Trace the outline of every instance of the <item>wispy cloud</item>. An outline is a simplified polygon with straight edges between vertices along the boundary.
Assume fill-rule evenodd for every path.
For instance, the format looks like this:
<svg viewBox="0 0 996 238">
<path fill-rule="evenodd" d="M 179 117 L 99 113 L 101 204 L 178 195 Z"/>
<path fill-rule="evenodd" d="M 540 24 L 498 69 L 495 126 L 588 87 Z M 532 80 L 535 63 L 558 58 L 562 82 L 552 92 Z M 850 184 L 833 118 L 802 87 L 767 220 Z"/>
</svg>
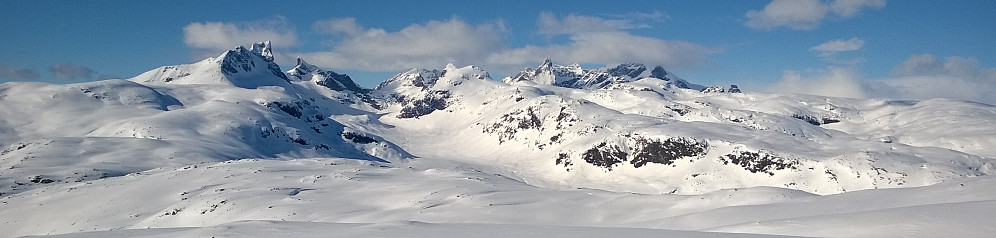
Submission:
<svg viewBox="0 0 996 238">
<path fill-rule="evenodd" d="M 818 0 L 773 0 L 761 10 L 751 10 L 746 13 L 746 26 L 757 29 L 769 30 L 780 27 L 785 27 L 795 30 L 810 30 L 819 26 L 826 17 L 830 16 L 836 16 L 842 18 L 849 18 L 855 16 L 864 8 L 880 8 L 886 5 L 886 0 L 836 0 L 829 2 L 825 2 Z"/>
<path fill-rule="evenodd" d="M 35 71 L 31 69 L 23 68 L 15 66 L 3 64 L 0 64 L 0 78 L 5 78 L 17 80 L 35 80 L 39 78 L 39 74 Z"/>
<path fill-rule="evenodd" d="M 562 18 L 557 18 L 553 13 L 547 12 L 541 13 L 538 20 L 538 33 L 549 37 L 559 35 L 568 35 L 580 33 L 599 32 L 626 30 L 645 28 L 651 28 L 651 23 L 661 22 L 666 16 L 662 13 L 658 11 L 651 13 L 635 13 L 615 15 L 608 19 L 599 17 L 583 15 L 570 14 Z"/>
<path fill-rule="evenodd" d="M 859 57 L 841 57 L 837 55 L 841 53 L 860 50 L 865 44 L 864 40 L 855 37 L 850 39 L 841 39 L 831 40 L 810 48 L 811 51 L 818 52 L 819 57 L 826 61 L 836 65 L 854 67 L 863 61 L 863 59 Z"/>
<path fill-rule="evenodd" d="M 277 16 L 273 18 L 249 22 L 232 23 L 218 22 L 197 22 L 191 23 L 183 28 L 184 39 L 184 43 L 192 48 L 210 50 L 224 50 L 229 49 L 239 45 L 246 45 L 267 40 L 272 41 L 275 46 L 284 47 L 294 46 L 298 44 L 298 39 L 293 26 L 285 17 Z"/>
<path fill-rule="evenodd" d="M 49 72 L 57 79 L 67 80 L 86 79 L 92 79 L 96 73 L 96 71 L 81 65 L 72 63 L 60 63 L 54 65 L 49 68 Z"/>
<path fill-rule="evenodd" d="M 828 41 L 816 46 L 810 48 L 810 50 L 819 52 L 822 54 L 833 54 L 838 52 L 853 51 L 861 49 L 864 45 L 864 41 L 859 38 L 855 37 L 847 40 L 840 39 Z"/>
<path fill-rule="evenodd" d="M 835 0 L 829 4 L 831 11 L 841 17 L 846 18 L 854 16 L 858 13 L 864 8 L 881 8 L 886 6 L 886 0 Z"/>
</svg>

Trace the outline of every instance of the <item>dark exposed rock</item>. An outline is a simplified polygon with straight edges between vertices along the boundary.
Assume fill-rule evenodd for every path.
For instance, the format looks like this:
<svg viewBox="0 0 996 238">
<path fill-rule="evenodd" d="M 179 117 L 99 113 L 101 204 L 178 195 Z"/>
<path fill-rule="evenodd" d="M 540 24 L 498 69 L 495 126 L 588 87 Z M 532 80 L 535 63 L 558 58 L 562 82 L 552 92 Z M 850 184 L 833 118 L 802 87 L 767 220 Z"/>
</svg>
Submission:
<svg viewBox="0 0 996 238">
<path fill-rule="evenodd" d="M 248 50 L 241 46 L 227 52 L 222 60 L 221 65 L 222 73 L 229 76 L 238 74 L 241 72 L 250 72 L 257 67 L 253 58 L 255 56 L 261 57 L 266 65 L 264 67 L 273 75 L 284 80 L 289 82 L 289 80 L 276 63 L 273 62 L 272 54 L 270 51 L 270 47 L 269 42 L 255 43 Z"/>
<path fill-rule="evenodd" d="M 676 160 L 685 157 L 691 157 L 704 155 L 708 146 L 706 143 L 697 141 L 693 139 L 681 138 L 669 138 L 664 140 L 641 138 L 634 138 L 635 141 L 633 159 L 629 162 L 638 168 L 650 163 L 655 163 L 667 165 L 671 164 Z"/>
<path fill-rule="evenodd" d="M 355 132 L 344 132 L 340 135 L 345 139 L 351 141 L 354 143 L 365 144 L 379 142 L 375 139 Z"/>
<path fill-rule="evenodd" d="M 607 70 L 608 73 L 613 76 L 627 76 L 631 78 L 635 78 L 641 75 L 647 69 L 645 65 L 641 64 L 633 63 L 628 63 L 624 64 L 621 64 L 611 69 Z"/>
<path fill-rule="evenodd" d="M 741 89 L 739 89 L 737 85 L 731 85 L 728 91 L 730 93 L 742 93 Z"/>
<path fill-rule="evenodd" d="M 666 108 L 678 114 L 680 115 L 678 116 L 683 116 L 691 112 L 691 108 L 689 106 L 675 103 L 676 104 L 669 105 L 665 105 Z"/>
<path fill-rule="evenodd" d="M 725 91 L 725 89 L 723 87 L 719 86 L 711 86 L 701 90 L 701 92 L 706 93 L 724 93 Z"/>
<path fill-rule="evenodd" d="M 609 145 L 605 142 L 603 142 L 586 151 L 582 155 L 582 157 L 586 162 L 595 166 L 604 168 L 611 171 L 613 167 L 622 162 L 626 161 L 628 154 L 615 145 Z"/>
<path fill-rule="evenodd" d="M 336 91 L 352 91 L 358 93 L 365 93 L 369 91 L 369 90 L 361 88 L 351 79 L 351 77 L 345 74 L 339 74 L 335 72 L 329 71 L 320 71 L 318 74 L 322 75 L 324 79 L 322 80 L 316 81 L 317 84 Z"/>
<path fill-rule="evenodd" d="M 796 169 L 799 164 L 797 160 L 783 158 L 763 152 L 757 153 L 759 152 L 740 151 L 732 154 L 728 154 L 719 158 L 725 165 L 731 163 L 740 166 L 753 173 L 758 173 L 763 172 L 773 176 L 775 170 Z"/>
<path fill-rule="evenodd" d="M 37 183 L 46 184 L 55 182 L 56 181 L 48 178 L 44 178 L 40 176 L 32 176 L 34 177 L 30 177 L 29 181 L 33 183 Z"/>
<path fill-rule="evenodd" d="M 308 143 L 305 139 L 298 137 L 296 138 L 292 138 L 291 141 L 301 145 L 308 145 Z"/>
<path fill-rule="evenodd" d="M 276 102 L 272 102 L 266 106 L 271 107 L 275 107 L 283 111 L 289 115 L 300 119 L 303 114 L 303 107 L 301 102 L 288 103 Z"/>
<path fill-rule="evenodd" d="M 499 121 L 483 128 L 483 132 L 497 134 L 499 138 L 499 144 L 503 143 L 506 141 L 514 139 L 519 131 L 531 129 L 542 129 L 542 121 L 538 114 L 539 107 L 535 106 L 531 106 L 524 109 L 518 109 L 503 115 L 499 119 Z"/>
<path fill-rule="evenodd" d="M 401 109 L 400 113 L 397 117 L 402 119 L 407 118 L 417 118 L 431 113 L 437 110 L 444 110 L 448 105 L 447 99 L 449 99 L 452 95 L 447 91 L 430 91 L 422 98 L 413 100 L 403 99 L 405 106 Z"/>
<path fill-rule="evenodd" d="M 821 118 L 816 117 L 808 115 L 803 115 L 793 114 L 792 117 L 795 118 L 805 121 L 813 125 L 817 126 L 825 124 L 828 124 L 840 122 L 840 120 L 825 117 Z"/>
<path fill-rule="evenodd" d="M 559 153 L 555 161 L 555 164 L 564 166 L 568 172 L 571 170 L 571 166 L 573 166 L 573 162 L 571 161 L 570 156 L 568 153 Z"/>
<path fill-rule="evenodd" d="M 667 81 L 672 80 L 668 77 L 667 77 L 669 73 L 662 67 L 661 66 L 657 66 L 651 70 L 651 77 L 652 77 L 660 79 Z"/>
</svg>

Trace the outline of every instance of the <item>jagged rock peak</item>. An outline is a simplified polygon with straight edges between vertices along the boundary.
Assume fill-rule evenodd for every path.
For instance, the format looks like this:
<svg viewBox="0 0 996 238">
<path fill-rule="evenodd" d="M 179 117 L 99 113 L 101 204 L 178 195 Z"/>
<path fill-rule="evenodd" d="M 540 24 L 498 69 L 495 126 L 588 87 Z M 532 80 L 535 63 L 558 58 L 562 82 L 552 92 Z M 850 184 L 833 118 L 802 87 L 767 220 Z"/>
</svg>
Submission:
<svg viewBox="0 0 996 238">
<path fill-rule="evenodd" d="M 543 62 L 541 63 L 537 69 L 548 69 L 554 66 L 553 65 L 551 58 L 545 58 Z"/>
<path fill-rule="evenodd" d="M 296 60 L 296 64 L 295 67 L 287 71 L 287 74 L 299 80 L 303 80 L 301 77 L 304 75 L 315 72 L 323 71 L 319 67 L 312 65 L 308 63 L 302 58 L 298 57 Z"/>
<path fill-rule="evenodd" d="M 228 76 L 244 74 L 255 71 L 256 67 L 266 67 L 265 71 L 286 81 L 290 81 L 277 64 L 273 60 L 273 56 L 269 41 L 264 41 L 252 45 L 247 51 L 242 45 L 233 50 L 228 51 L 219 56 L 221 60 L 220 65 L 223 73 Z M 261 65 L 257 65 L 258 61 Z"/>
</svg>

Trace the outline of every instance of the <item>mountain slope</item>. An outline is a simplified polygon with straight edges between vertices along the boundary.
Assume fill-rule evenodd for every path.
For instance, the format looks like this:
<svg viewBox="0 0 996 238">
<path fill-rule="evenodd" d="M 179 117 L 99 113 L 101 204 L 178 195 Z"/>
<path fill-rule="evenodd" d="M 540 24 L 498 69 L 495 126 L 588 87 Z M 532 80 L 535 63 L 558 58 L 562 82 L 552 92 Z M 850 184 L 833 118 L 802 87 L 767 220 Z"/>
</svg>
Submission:
<svg viewBox="0 0 996 238">
<path fill-rule="evenodd" d="M 818 236 L 987 235 L 996 224 L 985 218 L 992 210 L 993 143 L 996 137 L 996 106 L 950 100 L 902 101 L 729 91 L 693 85 L 661 68 L 622 63 L 599 69 L 555 65 L 550 61 L 499 82 L 479 67 L 447 65 L 441 69 L 413 69 L 397 74 L 370 90 L 357 86 L 350 76 L 311 65 L 301 58 L 286 72 L 275 63 L 268 43 L 262 42 L 192 64 L 162 67 L 132 78 L 62 85 L 20 82 L 0 84 L 0 228 L 9 236 L 105 231 L 91 235 L 149 234 L 153 236 L 218 229 L 296 229 L 320 224 L 231 221 L 295 221 L 337 225 L 334 231 L 356 231 L 350 223 L 415 224 L 413 229 L 569 229 L 574 226 L 626 228 L 622 230 L 589 228 L 594 232 L 614 231 L 638 234 L 718 235 L 701 231 Z M 114 229 L 165 228 L 147 233 Z"/>
<path fill-rule="evenodd" d="M 412 90 L 406 89 L 378 90 L 374 92 L 428 103 L 414 116 L 407 112 L 408 105 L 394 110 L 380 121 L 398 129 L 391 131 L 370 131 L 396 141 L 406 141 L 401 146 L 416 155 L 500 166 L 514 171 L 532 184 L 550 187 L 583 187 L 625 192 L 697 194 L 731 188 L 762 186 L 786 187 L 821 194 L 831 194 L 864 189 L 928 185 L 956 178 L 985 175 L 991 173 L 992 165 L 989 159 L 963 151 L 901 143 L 886 143 L 877 138 L 857 137 L 829 127 L 835 123 L 856 129 L 866 122 L 859 110 L 870 110 L 859 100 L 751 93 L 705 93 L 673 86 L 673 82 L 650 77 L 632 82 L 619 81 L 599 90 L 574 89 L 537 83 L 507 85 L 485 80 L 463 80 L 474 75 L 454 75 L 448 70 L 436 83 Z M 971 109 L 980 113 L 978 120 L 985 121 L 991 106 Z M 995 130 L 987 124 L 978 134 L 993 137 Z"/>
<path fill-rule="evenodd" d="M 163 168 L 85 183 L 59 184 L 4 198 L 0 204 L 0 226 L 8 236 L 71 233 L 89 231 L 114 231 L 92 235 L 142 235 L 144 231 L 164 235 L 189 234 L 182 231 L 196 227 L 227 229 L 231 221 L 300 222 L 284 226 L 303 228 L 319 225 L 370 223 L 371 230 L 347 230 L 369 235 L 401 223 L 453 232 L 448 226 L 493 226 L 504 227 L 539 226 L 525 233 L 536 234 L 563 229 L 571 234 L 593 228 L 559 228 L 554 226 L 617 228 L 612 230 L 624 233 L 627 229 L 663 229 L 643 232 L 671 234 L 669 230 L 712 231 L 809 236 L 867 237 L 912 236 L 986 236 L 992 234 L 994 221 L 986 219 L 996 198 L 996 185 L 992 178 L 971 178 L 920 188 L 869 190 L 830 196 L 818 196 L 788 189 L 764 188 L 733 189 L 689 196 L 662 194 L 652 195 L 610 192 L 590 189 L 553 190 L 532 186 L 506 177 L 507 171 L 467 169 L 470 165 L 430 159 L 391 164 L 343 159 L 324 158 L 285 160 L 243 160 Z M 247 224 L 232 227 L 237 234 L 261 227 Z M 258 230 L 257 235 L 286 235 L 282 230 Z M 723 234 L 705 233 L 710 237 Z M 498 236 L 482 233 L 471 235 Z M 334 232 L 342 228 L 328 227 Z M 147 228 L 179 228 L 169 230 Z"/>
</svg>

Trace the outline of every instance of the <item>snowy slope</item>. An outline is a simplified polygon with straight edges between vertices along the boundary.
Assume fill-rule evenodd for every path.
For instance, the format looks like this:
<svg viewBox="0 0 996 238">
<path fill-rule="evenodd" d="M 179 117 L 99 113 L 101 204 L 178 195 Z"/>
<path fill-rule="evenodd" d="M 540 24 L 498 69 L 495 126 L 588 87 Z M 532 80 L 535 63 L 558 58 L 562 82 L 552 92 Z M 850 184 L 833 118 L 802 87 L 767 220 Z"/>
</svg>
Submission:
<svg viewBox="0 0 996 238">
<path fill-rule="evenodd" d="M 90 232 L 61 235 L 43 236 L 64 238 L 73 237 L 272 237 L 276 236 L 287 237 L 327 237 L 333 234 L 337 237 L 577 237 L 581 236 L 598 237 L 774 237 L 782 236 L 728 233 L 630 228 L 606 227 L 584 227 L 511 224 L 430 223 L 407 221 L 399 221 L 379 223 L 336 223 L 314 222 L 262 221 L 239 221 L 215 226 L 174 228 L 131 229 L 100 232 Z"/>
<path fill-rule="evenodd" d="M 550 61 L 498 82 L 480 67 L 448 65 L 440 69 L 412 69 L 395 75 L 373 89 L 360 88 L 348 75 L 317 67 L 300 58 L 287 72 L 274 62 L 269 43 L 262 42 L 192 64 L 161 67 L 132 78 L 63 85 L 21 82 L 0 84 L 0 228 L 5 236 L 75 233 L 79 236 L 268 235 L 295 229 L 366 235 L 394 235 L 417 231 L 433 234 L 476 229 L 484 236 L 504 236 L 509 228 L 526 234 L 560 236 L 569 232 L 696 236 L 740 236 L 732 233 L 777 234 L 800 236 L 979 236 L 993 233 L 991 218 L 994 190 L 992 158 L 996 157 L 996 106 L 941 99 L 918 101 L 865 100 L 804 95 L 753 93 L 702 87 L 679 78 L 660 67 L 650 68 L 641 64 L 619 64 L 597 69 L 555 65 Z"/>
<path fill-rule="evenodd" d="M 0 200 L 0 227 L 8 236 L 117 230 L 93 235 L 116 234 L 124 236 L 159 233 L 198 236 L 202 233 L 185 228 L 174 230 L 144 230 L 148 228 L 205 227 L 202 231 L 211 234 L 231 226 L 233 221 L 279 221 L 237 224 L 236 234 L 256 229 L 262 235 L 284 235 L 284 229 L 312 229 L 316 226 L 335 223 L 330 231 L 346 231 L 369 235 L 398 230 L 439 234 L 425 229 L 441 229 L 455 233 L 443 236 L 461 236 L 456 231 L 469 232 L 466 227 L 482 227 L 481 231 L 470 236 L 498 236 L 513 234 L 501 228 L 527 228 L 524 233 L 545 234 L 552 231 L 572 232 L 589 231 L 628 234 L 662 234 L 712 236 L 719 234 L 683 233 L 674 230 L 849 237 L 941 236 L 982 236 L 994 233 L 994 221 L 984 218 L 993 212 L 996 184 L 992 178 L 971 178 L 920 188 L 871 190 L 829 196 L 818 196 L 788 189 L 768 188 L 731 189 L 700 195 L 648 195 L 585 189 L 553 190 L 531 186 L 505 176 L 505 171 L 477 170 L 467 164 L 428 159 L 391 164 L 343 159 L 268 160 L 253 159 L 162 168 L 86 183 L 60 184 L 13 195 Z M 424 233 L 409 233 L 400 236 L 420 236 Z M 361 225 L 373 230 L 350 228 Z M 606 227 L 572 229 L 571 227 Z M 275 226 L 276 230 L 262 229 Z"/>
<path fill-rule="evenodd" d="M 911 135 L 895 134 L 898 142 L 884 141 L 878 136 L 844 133 L 849 128 L 865 128 L 870 118 L 861 111 L 870 110 L 868 101 L 795 95 L 780 95 L 749 93 L 704 93 L 676 86 L 673 82 L 650 77 L 633 82 L 620 81 L 598 90 L 574 89 L 547 84 L 557 84 L 555 78 L 541 79 L 535 83 L 506 85 L 487 80 L 468 80 L 487 73 L 472 71 L 462 74 L 450 65 L 434 83 L 421 86 L 374 90 L 401 99 L 400 107 L 379 120 L 398 129 L 373 131 L 399 143 L 410 152 L 423 157 L 442 158 L 499 166 L 514 171 L 532 184 L 561 188 L 582 187 L 624 192 L 697 194 L 724 189 L 759 186 L 785 187 L 820 194 L 831 194 L 864 189 L 928 185 L 957 178 L 988 175 L 993 166 L 980 146 L 996 136 L 993 124 L 972 124 L 974 137 L 962 138 L 953 136 L 957 131 L 925 130 L 926 124 L 913 127 L 896 126 L 908 132 L 943 136 L 953 141 L 926 142 Z M 992 106 L 974 105 L 967 107 L 953 107 L 948 110 L 962 110 L 961 123 L 992 120 Z M 548 61 L 536 77 L 543 77 L 549 65 Z M 931 118 L 928 112 L 918 118 Z"/>
</svg>

